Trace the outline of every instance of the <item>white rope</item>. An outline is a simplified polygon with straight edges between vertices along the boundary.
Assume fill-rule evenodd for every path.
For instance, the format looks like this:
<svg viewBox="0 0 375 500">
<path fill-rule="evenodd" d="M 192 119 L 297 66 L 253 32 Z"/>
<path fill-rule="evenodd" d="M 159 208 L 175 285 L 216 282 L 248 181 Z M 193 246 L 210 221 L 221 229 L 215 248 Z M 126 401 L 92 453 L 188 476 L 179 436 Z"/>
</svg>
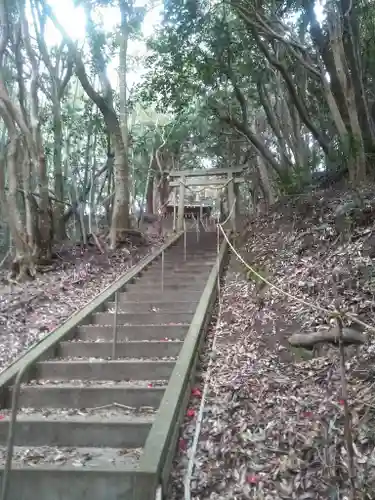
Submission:
<svg viewBox="0 0 375 500">
<path fill-rule="evenodd" d="M 198 194 L 208 188 L 205 186 L 199 190 L 196 190 L 192 189 L 192 187 L 186 184 L 180 179 L 180 185 L 182 184 L 193 193 L 196 194 Z M 219 191 L 220 190 L 224 188 L 231 182 L 232 182 L 232 179 L 229 179 L 221 185 L 217 186 L 210 186 L 210 189 Z"/>
<path fill-rule="evenodd" d="M 155 500 L 162 500 L 162 488 L 160 484 L 157 488 L 155 495 Z"/>
<path fill-rule="evenodd" d="M 182 185 L 193 193 L 198 194 L 203 191 L 208 187 L 206 186 L 205 185 L 202 189 L 195 191 L 197 190 L 192 189 L 192 187 L 183 182 L 181 178 L 179 180 L 180 190 Z M 219 191 L 224 189 L 229 183 L 233 181 L 232 177 L 225 182 L 224 181 L 222 185 L 216 186 L 211 186 L 210 188 L 219 192 Z M 224 223 L 222 224 L 225 224 L 229 219 L 232 214 L 236 200 L 235 198 L 232 208 L 228 217 Z M 174 205 L 174 215 L 175 217 L 176 199 L 176 194 L 175 192 Z M 202 207 L 202 200 L 200 203 Z"/>
<path fill-rule="evenodd" d="M 260 274 L 251 266 L 246 262 L 233 246 L 229 240 L 222 227 L 219 225 L 222 233 L 227 242 L 229 247 L 234 254 L 241 263 L 260 280 L 268 286 L 289 298 L 302 304 L 310 308 L 312 308 L 325 314 L 332 314 L 333 311 L 324 308 L 316 304 L 306 301 L 287 292 L 281 288 L 275 285 L 265 278 Z"/>
<path fill-rule="evenodd" d="M 195 432 L 192 445 L 190 452 L 189 459 L 184 482 L 184 500 L 191 500 L 191 487 L 190 489 L 194 466 L 194 461 L 196 454 L 198 442 L 200 434 L 205 404 L 210 382 L 213 357 L 211 356 L 208 364 L 201 401 L 198 415 L 196 423 Z M 236 200 L 235 199 L 232 208 L 226 220 L 221 224 L 217 222 L 217 232 L 216 230 L 217 238 L 217 259 L 216 263 L 217 267 L 217 285 L 218 307 L 218 314 L 214 330 L 214 334 L 211 349 L 211 353 L 215 352 L 217 339 L 217 333 L 221 318 L 222 308 L 220 278 L 219 268 L 220 264 L 220 230 L 223 231 L 222 227 L 230 218 L 235 205 Z"/>
<path fill-rule="evenodd" d="M 218 223 L 218 230 L 220 227 L 223 232 L 222 226 L 226 224 L 231 217 L 236 203 L 236 198 L 233 203 L 230 211 L 227 217 L 224 222 L 220 223 Z"/>
</svg>

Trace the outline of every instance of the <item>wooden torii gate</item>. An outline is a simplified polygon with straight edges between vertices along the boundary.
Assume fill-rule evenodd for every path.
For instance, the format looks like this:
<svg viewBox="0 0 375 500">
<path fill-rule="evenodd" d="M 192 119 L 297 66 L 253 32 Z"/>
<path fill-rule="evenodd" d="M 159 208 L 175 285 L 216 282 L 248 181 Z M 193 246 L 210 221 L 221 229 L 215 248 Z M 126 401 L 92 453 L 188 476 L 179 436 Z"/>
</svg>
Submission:
<svg viewBox="0 0 375 500">
<path fill-rule="evenodd" d="M 237 176 L 243 172 L 243 167 L 236 167 L 234 168 L 220 168 L 210 169 L 192 170 L 170 171 L 169 176 L 173 179 L 178 178 L 178 180 L 173 180 L 169 182 L 169 186 L 175 189 L 179 188 L 179 196 L 178 213 L 177 230 L 183 230 L 184 220 L 185 194 L 185 190 L 187 186 L 221 186 L 226 187 L 227 191 L 228 207 L 229 211 L 235 205 L 230 214 L 232 228 L 236 231 L 236 217 L 239 207 L 239 191 L 238 189 L 239 183 L 244 182 L 244 177 Z M 208 178 L 214 176 L 213 180 Z"/>
</svg>

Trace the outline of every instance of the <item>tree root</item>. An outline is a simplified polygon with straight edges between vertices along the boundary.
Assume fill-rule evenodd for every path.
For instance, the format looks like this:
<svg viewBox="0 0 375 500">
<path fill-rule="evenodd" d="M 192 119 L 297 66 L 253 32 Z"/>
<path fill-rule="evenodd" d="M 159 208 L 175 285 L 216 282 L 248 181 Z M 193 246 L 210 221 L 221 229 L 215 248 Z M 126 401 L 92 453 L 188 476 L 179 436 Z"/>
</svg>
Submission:
<svg viewBox="0 0 375 500">
<path fill-rule="evenodd" d="M 130 241 L 138 245 L 147 245 L 147 239 L 143 233 L 143 232 L 136 229 L 123 229 L 117 231 L 117 247 L 119 247 L 123 245 L 128 243 Z"/>
<path fill-rule="evenodd" d="M 338 343 L 339 339 L 338 337 L 339 333 L 337 327 L 327 330 L 320 330 L 307 334 L 297 333 L 288 338 L 289 343 L 293 346 L 310 347 L 318 343 L 325 342 Z M 348 328 L 343 328 L 342 332 L 343 340 L 346 344 L 362 344 L 366 342 L 367 338 L 366 334 L 360 332 L 354 329 Z"/>
<path fill-rule="evenodd" d="M 8 277 L 8 281 L 11 282 L 23 283 L 23 282 L 35 279 L 36 273 L 35 264 L 32 258 L 28 256 L 18 256 L 13 259 Z"/>
</svg>

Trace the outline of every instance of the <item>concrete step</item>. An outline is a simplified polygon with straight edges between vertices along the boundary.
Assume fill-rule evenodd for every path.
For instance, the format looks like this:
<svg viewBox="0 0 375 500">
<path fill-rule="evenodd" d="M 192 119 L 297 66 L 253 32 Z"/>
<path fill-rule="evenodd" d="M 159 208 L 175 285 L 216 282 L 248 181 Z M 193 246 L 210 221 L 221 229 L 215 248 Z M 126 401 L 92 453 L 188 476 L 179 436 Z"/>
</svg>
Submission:
<svg viewBox="0 0 375 500">
<path fill-rule="evenodd" d="M 164 269 L 164 278 L 180 277 L 189 278 L 199 273 L 200 276 L 208 278 L 210 269 L 203 268 L 199 265 L 194 272 L 190 269 Z M 151 269 L 141 277 L 147 278 L 146 277 L 150 278 L 155 279 L 155 278 L 159 279 L 162 273 L 162 268 L 163 267 L 159 266 L 154 269 Z"/>
<path fill-rule="evenodd" d="M 138 460 L 119 455 L 118 450 L 114 450 L 111 454 L 107 449 L 107 456 L 105 460 L 91 460 L 86 462 L 73 459 L 61 464 L 36 464 L 26 465 L 22 463 L 13 463 L 9 484 L 8 499 L 21 500 L 101 500 L 105 499 L 112 500 L 133 500 L 132 493 L 135 477 L 135 472 L 138 467 Z M 91 452 L 95 453 L 95 449 L 82 448 L 78 454 L 85 458 Z M 2 477 L 2 468 L 0 474 L 0 486 Z"/>
<path fill-rule="evenodd" d="M 186 242 L 186 250 L 188 254 L 201 255 L 212 253 L 215 253 L 217 250 L 217 246 L 216 242 L 205 243 L 201 242 L 197 243 L 196 239 Z M 166 254 L 171 254 L 175 252 L 180 252 L 181 254 L 184 250 L 184 245 L 183 240 L 180 245 L 171 248 L 169 252 L 166 252 Z"/>
<path fill-rule="evenodd" d="M 202 242 L 197 242 L 195 237 L 194 240 L 190 241 L 187 240 L 186 245 L 186 250 L 188 254 L 197 255 L 203 255 L 212 253 L 216 251 L 216 242 L 210 242 L 209 244 L 205 244 Z M 181 244 L 170 248 L 170 250 L 165 254 L 170 255 L 176 252 L 183 252 L 184 248 L 184 242 L 181 240 Z"/>
<path fill-rule="evenodd" d="M 182 262 L 174 265 L 164 265 L 164 273 L 172 275 L 178 274 L 182 274 L 190 276 L 199 273 L 203 273 L 208 276 L 214 264 L 213 262 L 208 265 L 203 264 L 199 265 L 186 265 Z M 162 264 L 156 264 L 150 267 L 149 271 L 142 274 L 142 276 L 157 274 L 161 274 Z"/>
<path fill-rule="evenodd" d="M 143 313 L 150 312 L 166 313 L 170 312 L 175 313 L 194 313 L 196 309 L 198 302 L 180 301 L 169 302 L 167 301 L 161 302 L 157 301 L 151 302 L 119 302 L 118 307 L 120 312 L 125 312 L 134 313 L 139 312 Z M 108 311 L 114 311 L 115 307 L 115 302 L 108 302 L 106 305 Z"/>
<path fill-rule="evenodd" d="M 186 255 L 186 261 L 183 253 L 180 253 L 174 257 L 170 256 L 164 258 L 164 264 L 172 266 L 188 267 L 188 266 L 192 267 L 207 266 L 212 265 L 218 258 L 215 256 L 195 257 Z M 160 264 L 161 266 L 162 261 L 155 263 L 155 265 Z"/>
<path fill-rule="evenodd" d="M 195 285 L 193 282 L 185 283 L 182 281 L 175 283 L 168 283 L 164 284 L 164 291 L 181 291 L 184 293 L 187 291 L 193 292 L 196 291 L 203 290 L 205 282 L 197 279 Z M 156 285 L 149 284 L 151 283 L 144 281 L 140 281 L 130 285 L 128 289 L 130 293 L 130 291 L 140 291 L 147 290 L 151 291 L 151 287 Z M 154 296 L 156 293 L 154 290 Z"/>
<path fill-rule="evenodd" d="M 164 264 L 169 264 L 174 267 L 177 264 L 181 266 L 187 266 L 185 265 L 196 266 L 202 266 L 211 264 L 216 261 L 218 255 L 214 254 L 210 255 L 206 254 L 201 255 L 197 255 L 191 254 L 193 255 L 186 254 L 186 261 L 184 252 L 179 252 L 174 255 L 172 254 L 166 254 L 164 258 Z M 153 264 L 161 264 L 162 258 Z"/>
<path fill-rule="evenodd" d="M 193 313 L 160 313 L 156 312 L 134 313 L 125 313 L 121 312 L 117 314 L 117 325 L 157 325 L 180 324 L 190 323 L 193 316 Z M 92 324 L 108 325 L 113 325 L 115 316 L 113 312 L 103 312 L 94 314 Z"/>
<path fill-rule="evenodd" d="M 116 346 L 116 353 L 118 357 L 125 358 L 153 358 L 174 357 L 178 356 L 182 345 L 182 341 L 155 341 L 151 342 L 145 341 L 131 341 L 127 342 L 119 342 Z M 110 358 L 112 355 L 112 342 L 73 342 L 61 342 L 59 346 L 57 355 L 60 357 L 80 357 L 103 358 Z"/>
<path fill-rule="evenodd" d="M 42 385 L 23 385 L 20 392 L 20 407 L 39 408 L 95 408 L 106 405 L 111 405 L 115 402 L 132 408 L 149 407 L 154 408 L 158 408 L 164 393 L 165 387 L 161 386 L 150 387 L 138 385 L 134 385 L 124 382 L 117 384 L 104 384 L 77 385 L 71 382 L 60 384 L 46 383 Z"/>
<path fill-rule="evenodd" d="M 181 283 L 189 284 L 190 286 L 198 281 L 204 285 L 207 281 L 207 277 L 202 275 L 200 270 L 195 273 L 185 274 L 181 274 L 173 273 L 163 277 L 164 285 L 173 285 Z M 160 273 L 148 273 L 143 276 L 140 276 L 132 285 L 142 284 L 146 283 L 150 286 L 158 286 L 161 282 L 162 274 L 160 270 Z"/>
<path fill-rule="evenodd" d="M 140 288 L 141 290 L 146 289 L 154 290 L 155 296 L 158 296 L 159 291 L 167 290 L 178 290 L 183 292 L 187 289 L 194 290 L 203 290 L 207 280 L 206 279 L 202 279 L 197 275 L 196 279 L 190 279 L 187 281 L 183 278 L 176 278 L 172 281 L 163 280 L 163 285 L 160 277 L 154 280 L 144 279 L 139 280 L 132 284 L 127 287 L 128 291 L 134 290 Z M 181 300 L 178 296 L 177 301 Z"/>
<path fill-rule="evenodd" d="M 177 271 L 181 272 L 182 271 L 187 273 L 191 272 L 195 270 L 203 270 L 208 273 L 209 273 L 216 260 L 208 263 L 207 262 L 197 263 L 193 263 L 188 261 L 184 261 L 182 257 L 179 261 L 170 263 L 171 262 L 165 262 L 164 269 L 172 272 Z M 148 268 L 150 271 L 156 269 L 161 269 L 162 265 L 161 261 L 156 262 Z M 148 271 L 142 274 L 147 274 Z"/>
<path fill-rule="evenodd" d="M 48 380 L 83 380 L 87 381 L 106 380 L 118 381 L 134 379 L 137 380 L 168 380 L 172 372 L 175 365 L 175 361 L 149 361 L 141 360 L 137 361 L 121 360 L 53 360 L 36 363 L 36 378 Z"/>
<path fill-rule="evenodd" d="M 77 415 L 65 418 L 56 413 L 46 417 L 43 413 L 36 412 L 29 415 L 18 415 L 15 430 L 15 445 L 32 447 L 45 446 L 86 447 L 137 448 L 144 446 L 145 441 L 154 419 L 154 415 L 145 415 L 141 416 L 135 415 L 110 416 L 109 418 L 86 415 Z M 0 422 L 0 446 L 5 446 L 7 442 L 9 425 L 9 415 Z"/>
<path fill-rule="evenodd" d="M 182 300 L 195 302 L 199 301 L 202 294 L 202 290 L 180 289 L 178 296 L 176 290 L 172 291 L 169 289 L 164 289 L 163 291 L 159 291 L 156 295 L 155 291 L 144 289 L 146 288 L 135 288 L 131 286 L 128 291 L 123 293 L 119 293 L 119 302 L 131 302 L 135 301 L 140 302 L 149 302 L 153 300 L 157 297 L 160 301 L 169 301 Z"/>
<path fill-rule="evenodd" d="M 159 341 L 164 339 L 183 340 L 189 328 L 188 324 L 184 325 L 152 325 L 117 326 L 117 338 L 118 342 L 131 340 L 129 341 L 155 340 Z M 84 325 L 79 327 L 77 333 L 79 339 L 86 341 L 92 341 L 96 342 L 100 340 L 109 341 L 113 339 L 113 326 L 91 325 Z"/>
<path fill-rule="evenodd" d="M 205 251 L 211 251 L 215 249 L 217 244 L 216 239 L 212 239 L 204 240 L 204 238 L 200 238 L 198 242 L 197 241 L 196 233 L 193 234 L 195 235 L 191 234 L 186 238 L 187 248 L 188 251 L 192 251 L 194 250 L 202 253 Z M 178 249 L 184 249 L 184 241 L 182 238 L 177 244 L 170 247 L 169 252 L 172 252 Z"/>
<path fill-rule="evenodd" d="M 213 266 L 216 261 L 216 257 L 197 258 L 194 258 L 187 256 L 186 261 L 183 254 L 180 254 L 174 258 L 165 258 L 164 265 L 172 267 L 177 265 L 183 267 L 187 266 L 198 267 Z"/>
</svg>

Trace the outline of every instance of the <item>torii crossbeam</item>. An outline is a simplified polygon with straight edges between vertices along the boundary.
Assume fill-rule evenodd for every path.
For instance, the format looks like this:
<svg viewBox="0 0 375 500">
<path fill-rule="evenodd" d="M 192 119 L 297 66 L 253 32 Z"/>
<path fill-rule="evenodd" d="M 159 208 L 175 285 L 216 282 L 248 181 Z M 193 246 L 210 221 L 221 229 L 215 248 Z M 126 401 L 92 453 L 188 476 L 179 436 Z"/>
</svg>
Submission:
<svg viewBox="0 0 375 500">
<path fill-rule="evenodd" d="M 236 167 L 234 168 L 222 168 L 208 169 L 192 170 L 170 171 L 169 176 L 173 179 L 178 177 L 178 181 L 170 181 L 169 186 L 175 189 L 179 187 L 179 198 L 178 215 L 177 230 L 183 230 L 184 218 L 185 196 L 185 188 L 191 186 L 208 186 L 213 185 L 226 187 L 228 199 L 228 207 L 230 211 L 232 228 L 236 230 L 236 216 L 238 212 L 239 199 L 238 198 L 239 194 L 238 187 L 239 183 L 244 182 L 244 178 L 239 176 L 243 171 L 244 167 Z M 209 178 L 214 175 L 214 179 Z"/>
</svg>

